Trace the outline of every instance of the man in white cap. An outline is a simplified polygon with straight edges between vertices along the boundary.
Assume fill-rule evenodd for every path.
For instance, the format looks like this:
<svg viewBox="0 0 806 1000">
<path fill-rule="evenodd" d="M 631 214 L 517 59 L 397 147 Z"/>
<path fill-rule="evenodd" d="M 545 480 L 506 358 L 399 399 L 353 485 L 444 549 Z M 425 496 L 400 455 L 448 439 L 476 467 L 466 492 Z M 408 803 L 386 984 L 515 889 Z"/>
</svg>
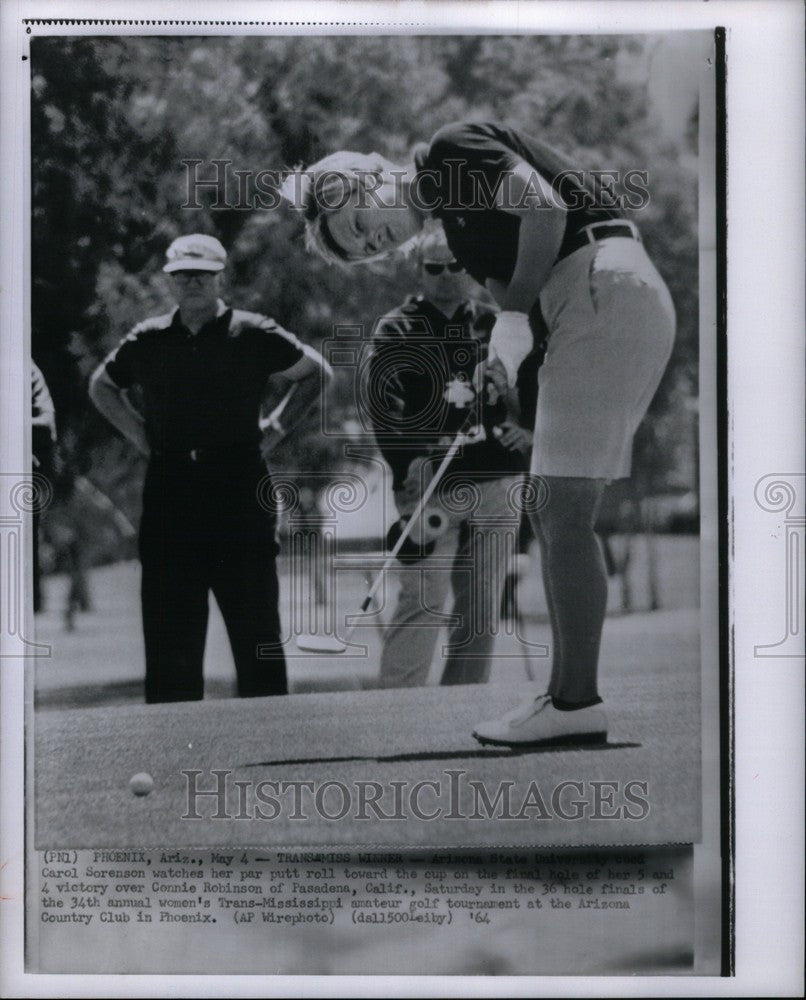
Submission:
<svg viewBox="0 0 806 1000">
<path fill-rule="evenodd" d="M 202 666 L 208 616 L 208 595 L 212 589 L 226 623 L 236 668 L 240 697 L 286 694 L 287 682 L 278 605 L 276 515 L 261 504 L 259 485 L 266 472 L 260 450 L 267 454 L 310 407 L 330 372 L 319 354 L 264 315 L 231 309 L 218 297 L 227 254 L 220 241 L 208 235 L 194 234 L 177 238 L 167 249 L 164 270 L 170 277 L 178 308 L 138 324 L 92 375 L 89 394 L 99 411 L 148 458 L 140 532 L 141 592 L 146 661 L 146 702 L 201 700 L 204 690 Z M 295 387 L 281 414 L 269 418 L 262 436 L 258 415 L 271 386 L 274 393 Z"/>
</svg>

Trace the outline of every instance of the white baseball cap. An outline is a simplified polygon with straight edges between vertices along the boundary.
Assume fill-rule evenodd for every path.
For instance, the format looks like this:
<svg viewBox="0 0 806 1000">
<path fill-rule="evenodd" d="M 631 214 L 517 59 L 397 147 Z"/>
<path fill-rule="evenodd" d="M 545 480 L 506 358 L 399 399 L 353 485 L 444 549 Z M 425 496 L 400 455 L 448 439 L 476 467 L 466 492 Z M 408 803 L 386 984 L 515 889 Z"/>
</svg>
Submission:
<svg viewBox="0 0 806 1000">
<path fill-rule="evenodd" d="M 177 238 L 171 243 L 166 252 L 167 263 L 163 267 L 163 272 L 170 273 L 182 270 L 215 271 L 223 270 L 226 264 L 227 253 L 220 241 L 214 237 L 202 234 L 192 234 Z"/>
</svg>

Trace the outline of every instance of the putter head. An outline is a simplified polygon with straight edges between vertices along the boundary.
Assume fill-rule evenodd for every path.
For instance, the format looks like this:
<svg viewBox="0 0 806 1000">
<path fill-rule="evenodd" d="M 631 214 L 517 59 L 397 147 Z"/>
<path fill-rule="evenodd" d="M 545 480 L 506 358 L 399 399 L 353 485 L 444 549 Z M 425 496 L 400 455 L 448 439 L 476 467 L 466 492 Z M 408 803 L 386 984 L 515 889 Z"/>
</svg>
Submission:
<svg viewBox="0 0 806 1000">
<path fill-rule="evenodd" d="M 346 645 L 334 636 L 322 636 L 313 634 L 309 635 L 299 636 L 296 640 L 297 648 L 303 651 L 324 654 L 338 654 L 343 653 L 346 649 Z"/>
</svg>

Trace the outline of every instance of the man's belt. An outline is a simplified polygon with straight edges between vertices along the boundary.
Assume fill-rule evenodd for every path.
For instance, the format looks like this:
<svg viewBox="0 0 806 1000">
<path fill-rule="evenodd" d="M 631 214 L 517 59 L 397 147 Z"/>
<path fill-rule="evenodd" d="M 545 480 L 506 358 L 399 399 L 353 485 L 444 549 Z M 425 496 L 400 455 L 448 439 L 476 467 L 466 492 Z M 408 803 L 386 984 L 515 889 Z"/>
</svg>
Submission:
<svg viewBox="0 0 806 1000">
<path fill-rule="evenodd" d="M 614 237 L 628 238 L 641 242 L 639 230 L 633 222 L 626 220 L 608 220 L 590 224 L 584 227 L 571 237 L 567 247 L 558 259 L 563 259 L 578 250 L 591 243 Z"/>
</svg>

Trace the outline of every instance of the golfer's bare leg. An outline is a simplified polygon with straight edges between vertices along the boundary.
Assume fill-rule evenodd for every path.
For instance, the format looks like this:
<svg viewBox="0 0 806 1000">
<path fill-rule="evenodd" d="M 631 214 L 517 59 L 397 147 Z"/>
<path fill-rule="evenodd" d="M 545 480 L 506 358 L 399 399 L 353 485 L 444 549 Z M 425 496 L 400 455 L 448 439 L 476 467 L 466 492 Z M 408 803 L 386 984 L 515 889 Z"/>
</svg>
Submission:
<svg viewBox="0 0 806 1000">
<path fill-rule="evenodd" d="M 543 542 L 544 573 L 549 577 L 550 601 L 553 606 L 554 655 L 549 693 L 556 700 L 568 705 L 591 703 L 598 699 L 597 674 L 599 651 L 607 601 L 607 578 L 601 548 L 593 531 L 604 487 L 604 480 L 570 477 L 546 477 L 549 498 L 538 516 Z"/>
<path fill-rule="evenodd" d="M 538 542 L 540 553 L 541 574 L 552 636 L 551 654 L 552 662 L 548 692 L 556 690 L 559 684 L 559 677 L 562 661 L 561 636 L 557 620 L 556 609 L 553 594 L 553 584 L 548 569 L 549 560 L 546 550 L 546 541 L 538 518 L 536 514 L 531 518 L 532 524 L 532 529 Z"/>
</svg>

